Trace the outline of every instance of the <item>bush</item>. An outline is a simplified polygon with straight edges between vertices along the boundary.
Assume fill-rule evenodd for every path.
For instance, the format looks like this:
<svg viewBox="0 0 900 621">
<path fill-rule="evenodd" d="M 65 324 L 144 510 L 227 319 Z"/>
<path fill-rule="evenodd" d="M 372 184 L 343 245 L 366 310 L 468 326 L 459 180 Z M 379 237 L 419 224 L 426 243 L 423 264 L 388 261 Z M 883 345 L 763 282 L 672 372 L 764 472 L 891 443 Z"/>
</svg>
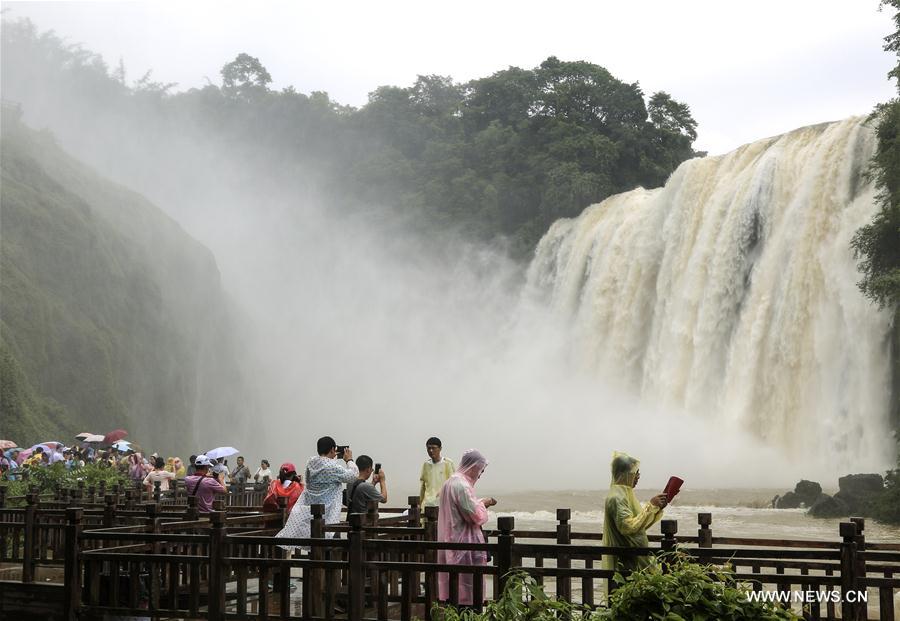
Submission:
<svg viewBox="0 0 900 621">
<path fill-rule="evenodd" d="M 481 614 L 469 609 L 458 609 L 451 606 L 435 605 L 432 618 L 442 621 L 546 621 L 564 619 L 575 619 L 579 616 L 587 621 L 592 613 L 587 608 L 548 596 L 534 578 L 523 572 L 515 572 L 510 575 L 500 600 L 489 602 Z"/>
<path fill-rule="evenodd" d="M 487 604 L 483 613 L 437 605 L 433 618 L 443 621 L 583 621 L 629 620 L 642 621 L 653 619 L 672 621 L 703 619 L 721 621 L 759 621 L 800 620 L 799 616 L 772 603 L 751 601 L 746 597 L 749 590 L 734 581 L 732 572 L 725 569 L 694 563 L 688 556 L 677 554 L 672 557 L 671 572 L 663 574 L 656 566 L 632 573 L 626 580 L 618 573 L 615 578 L 620 587 L 609 597 L 609 607 L 593 610 L 587 607 L 558 600 L 548 595 L 532 577 L 522 572 L 512 573 L 500 599 Z"/>
<path fill-rule="evenodd" d="M 624 579 L 618 573 L 615 580 L 620 586 L 609 597 L 609 607 L 598 612 L 593 619 L 599 620 L 625 620 L 644 621 L 651 618 L 672 621 L 703 619 L 726 621 L 760 621 L 801 619 L 797 615 L 772 603 L 751 601 L 747 596 L 749 589 L 735 582 L 732 571 L 724 568 L 694 563 L 689 557 L 676 553 L 671 558 L 670 571 L 664 574 L 654 567 L 635 572 Z"/>
<path fill-rule="evenodd" d="M 898 468 L 887 472 L 884 479 L 885 485 L 885 489 L 879 496 L 874 503 L 872 515 L 878 520 L 883 522 L 895 524 L 900 524 L 900 460 L 898 460 Z"/>
<path fill-rule="evenodd" d="M 17 479 L 4 482 L 8 496 L 21 496 L 26 494 L 32 487 L 36 487 L 38 494 L 54 492 L 57 487 L 66 488 L 74 488 L 78 486 L 78 481 L 83 480 L 86 487 L 98 485 L 101 481 L 105 481 L 108 489 L 117 484 L 130 487 L 131 483 L 128 477 L 116 468 L 94 464 L 87 464 L 81 468 L 67 470 L 62 462 L 58 462 L 52 465 L 28 469 L 28 480 Z"/>
</svg>

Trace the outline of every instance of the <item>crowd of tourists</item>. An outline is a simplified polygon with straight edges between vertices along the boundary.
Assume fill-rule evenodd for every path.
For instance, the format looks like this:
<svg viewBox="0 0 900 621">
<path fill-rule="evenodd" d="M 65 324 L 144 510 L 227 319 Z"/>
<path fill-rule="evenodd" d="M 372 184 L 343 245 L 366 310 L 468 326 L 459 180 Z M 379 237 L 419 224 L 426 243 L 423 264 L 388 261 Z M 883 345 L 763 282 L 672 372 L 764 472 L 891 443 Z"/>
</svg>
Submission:
<svg viewBox="0 0 900 621">
<path fill-rule="evenodd" d="M 354 460 L 351 447 L 337 445 L 333 438 L 326 436 L 317 441 L 317 454 L 308 460 L 301 475 L 291 462 L 283 463 L 274 476 L 268 461 L 263 459 L 253 473 L 240 455 L 234 467 L 229 469 L 227 460 L 202 454 L 190 456 L 187 465 L 178 457 L 163 458 L 156 453 L 144 458 L 139 452 L 46 446 L 36 447 L 28 458 L 19 463 L 6 454 L 0 465 L 8 476 L 61 461 L 67 469 L 83 467 L 88 462 L 119 469 L 137 484 L 152 492 L 158 481 L 161 492 L 169 491 L 172 482 L 182 478 L 188 494 L 196 497 L 200 513 L 211 512 L 216 494 L 248 489 L 249 484 L 265 492 L 263 511 L 280 511 L 284 505 L 290 514 L 278 537 L 289 539 L 310 538 L 311 505 L 323 504 L 325 524 L 336 524 L 342 520 L 342 507 L 346 504 L 348 513 L 365 513 L 369 501 L 388 503 L 387 477 L 384 469 L 367 455 L 361 455 Z M 425 444 L 427 455 L 420 472 L 420 507 L 438 506 L 438 541 L 458 543 L 485 543 L 482 527 L 489 519 L 488 509 L 498 503 L 493 497 L 478 498 L 474 488 L 488 465 L 486 457 L 475 448 L 463 452 L 458 467 L 444 455 L 440 438 L 430 437 Z M 658 522 L 669 499 L 665 494 L 655 496 L 643 506 L 636 499 L 634 489 L 640 477 L 639 461 L 623 453 L 615 453 L 612 460 L 610 489 L 605 501 L 603 530 L 605 545 L 617 547 L 648 547 L 647 529 Z M 437 562 L 445 564 L 478 565 L 487 563 L 487 553 L 476 550 L 439 550 Z M 636 569 L 651 561 L 646 557 L 604 557 L 605 568 Z M 459 604 L 472 604 L 473 589 L 472 574 L 458 574 Z M 449 596 L 449 574 L 439 574 L 439 597 L 445 601 Z M 285 549 L 298 547 L 286 542 Z"/>
</svg>

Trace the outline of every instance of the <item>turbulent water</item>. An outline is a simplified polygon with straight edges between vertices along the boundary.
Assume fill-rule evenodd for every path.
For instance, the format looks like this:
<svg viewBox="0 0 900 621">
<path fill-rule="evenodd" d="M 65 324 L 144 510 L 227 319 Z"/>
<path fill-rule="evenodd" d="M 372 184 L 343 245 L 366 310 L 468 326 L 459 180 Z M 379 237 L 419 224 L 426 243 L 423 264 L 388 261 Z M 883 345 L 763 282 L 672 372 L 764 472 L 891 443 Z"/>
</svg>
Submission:
<svg viewBox="0 0 900 621">
<path fill-rule="evenodd" d="M 529 295 L 550 303 L 560 321 L 573 324 L 571 354 L 609 380 L 627 386 L 649 402 L 703 416 L 710 426 L 746 429 L 780 452 L 828 462 L 829 472 L 851 467 L 879 470 L 891 464 L 892 446 L 887 430 L 890 389 L 888 333 L 890 319 L 861 295 L 856 285 L 860 277 L 849 244 L 856 229 L 870 221 L 876 208 L 873 187 L 863 177 L 875 145 L 874 134 L 861 117 L 810 127 L 742 147 L 724 156 L 695 159 L 682 164 L 663 189 L 631 191 L 587 208 L 578 218 L 557 221 L 540 242 L 528 276 Z"/>
<path fill-rule="evenodd" d="M 672 505 L 666 509 L 666 518 L 677 520 L 679 534 L 695 536 L 698 525 L 697 513 L 711 512 L 713 533 L 720 536 L 838 541 L 839 523 L 847 519 L 822 519 L 808 516 L 805 509 L 786 510 L 768 508 L 774 495 L 784 493 L 785 489 L 700 489 L 683 491 Z M 486 488 L 481 494 L 495 496 L 500 502 L 491 512 L 492 520 L 501 514 L 515 517 L 517 527 L 527 530 L 554 530 L 556 523 L 556 508 L 571 508 L 571 523 L 575 532 L 602 532 L 603 505 L 606 490 L 539 491 L 512 493 Z M 870 519 L 866 521 L 866 533 L 870 541 L 898 543 L 900 539 L 900 527 L 880 523 Z M 635 490 L 639 499 L 644 502 L 659 490 L 648 488 Z M 660 532 L 658 523 L 649 532 L 656 534 Z M 825 489 L 829 494 L 837 490 Z"/>
</svg>

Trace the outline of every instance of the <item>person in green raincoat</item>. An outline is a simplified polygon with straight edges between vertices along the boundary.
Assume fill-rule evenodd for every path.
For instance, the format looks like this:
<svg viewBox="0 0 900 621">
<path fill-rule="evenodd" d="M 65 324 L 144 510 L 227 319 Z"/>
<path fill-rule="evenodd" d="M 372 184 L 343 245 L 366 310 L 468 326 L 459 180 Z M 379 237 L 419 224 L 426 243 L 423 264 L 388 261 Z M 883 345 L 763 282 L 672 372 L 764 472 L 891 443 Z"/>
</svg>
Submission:
<svg viewBox="0 0 900 621">
<path fill-rule="evenodd" d="M 646 531 L 662 518 L 667 499 L 665 494 L 654 496 L 643 508 L 635 497 L 634 490 L 640 477 L 639 461 L 625 453 L 614 452 L 611 467 L 611 486 L 605 502 L 603 530 L 603 545 L 613 547 L 628 547 L 645 548 L 650 546 Z M 651 565 L 654 561 L 652 556 L 637 556 L 619 557 L 603 555 L 603 569 L 623 571 L 634 571 Z"/>
</svg>

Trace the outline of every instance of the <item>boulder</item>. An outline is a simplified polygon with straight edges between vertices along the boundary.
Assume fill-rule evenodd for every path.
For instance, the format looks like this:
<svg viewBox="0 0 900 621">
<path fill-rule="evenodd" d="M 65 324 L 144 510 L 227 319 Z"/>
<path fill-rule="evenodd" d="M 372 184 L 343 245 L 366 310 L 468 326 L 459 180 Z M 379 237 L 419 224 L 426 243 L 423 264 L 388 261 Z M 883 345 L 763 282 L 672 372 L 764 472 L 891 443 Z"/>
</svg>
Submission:
<svg viewBox="0 0 900 621">
<path fill-rule="evenodd" d="M 850 513 L 856 515 L 870 515 L 875 501 L 884 492 L 884 482 L 882 476 L 878 474 L 855 474 L 839 478 L 839 485 L 840 491 L 833 497 L 845 503 L 849 508 Z"/>
<path fill-rule="evenodd" d="M 818 498 L 811 504 L 808 515 L 819 518 L 836 518 L 849 516 L 851 512 L 849 507 L 844 501 L 839 498 L 830 496 L 826 494 L 820 494 Z"/>
<path fill-rule="evenodd" d="M 880 493 L 884 488 L 884 482 L 883 477 L 879 474 L 853 474 L 844 476 L 839 479 L 839 491 L 854 495 L 867 495 L 873 493 Z"/>
<path fill-rule="evenodd" d="M 800 500 L 806 507 L 810 507 L 819 499 L 822 494 L 822 488 L 820 484 L 816 482 L 806 480 L 802 480 L 796 484 L 794 492 L 800 499 Z"/>
<path fill-rule="evenodd" d="M 795 492 L 789 491 L 779 498 L 778 499 L 775 506 L 779 509 L 793 509 L 801 507 L 801 499 Z"/>
</svg>

